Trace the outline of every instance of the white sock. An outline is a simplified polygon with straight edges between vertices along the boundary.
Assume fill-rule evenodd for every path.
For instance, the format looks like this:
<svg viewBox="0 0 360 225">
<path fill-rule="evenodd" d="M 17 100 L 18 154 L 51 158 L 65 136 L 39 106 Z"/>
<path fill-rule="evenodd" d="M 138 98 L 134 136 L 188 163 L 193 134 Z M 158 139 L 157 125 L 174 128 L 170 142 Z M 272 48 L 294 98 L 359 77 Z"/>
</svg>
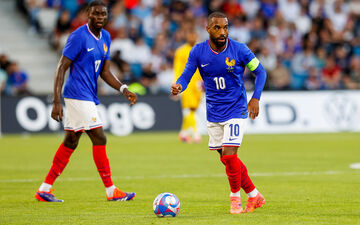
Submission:
<svg viewBox="0 0 360 225">
<path fill-rule="evenodd" d="M 113 193 L 116 187 L 117 186 L 113 185 L 111 186 L 106 188 L 106 195 L 109 197 L 113 197 Z"/>
<path fill-rule="evenodd" d="M 248 193 L 247 192 L 248 197 L 252 197 L 250 198 L 257 197 L 255 196 L 259 193 L 257 189 L 255 188 L 254 190 Z"/>
<path fill-rule="evenodd" d="M 240 197 L 240 189 L 238 192 L 234 193 L 231 192 L 230 195 L 230 197 Z"/>
<path fill-rule="evenodd" d="M 52 185 L 46 183 L 42 183 L 39 189 L 39 191 L 49 192 L 52 186 Z"/>
</svg>

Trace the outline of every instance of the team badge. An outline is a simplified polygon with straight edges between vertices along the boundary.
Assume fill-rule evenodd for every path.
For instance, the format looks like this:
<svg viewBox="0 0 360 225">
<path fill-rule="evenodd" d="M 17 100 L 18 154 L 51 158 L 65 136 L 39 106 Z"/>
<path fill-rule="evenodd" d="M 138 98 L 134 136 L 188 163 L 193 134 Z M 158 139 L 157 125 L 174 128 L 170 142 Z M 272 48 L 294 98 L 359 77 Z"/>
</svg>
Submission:
<svg viewBox="0 0 360 225">
<path fill-rule="evenodd" d="M 93 117 L 92 120 L 94 122 L 96 122 L 97 118 L 95 117 Z"/>
<path fill-rule="evenodd" d="M 228 67 L 227 69 L 229 72 L 233 71 L 234 67 L 236 62 L 235 63 L 235 59 L 233 59 L 230 61 L 229 62 L 229 57 L 226 57 L 226 58 L 225 62 Z"/>
<path fill-rule="evenodd" d="M 108 50 L 108 45 L 107 47 L 104 43 L 103 45 L 104 50 L 105 54 L 104 52 L 105 56 Z"/>
</svg>

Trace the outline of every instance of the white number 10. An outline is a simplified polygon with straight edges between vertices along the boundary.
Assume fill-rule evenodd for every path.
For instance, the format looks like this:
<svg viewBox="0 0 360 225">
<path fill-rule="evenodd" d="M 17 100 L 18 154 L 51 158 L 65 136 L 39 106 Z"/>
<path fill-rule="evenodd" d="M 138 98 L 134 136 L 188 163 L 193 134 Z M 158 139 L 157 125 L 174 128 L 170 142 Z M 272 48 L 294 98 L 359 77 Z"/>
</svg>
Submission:
<svg viewBox="0 0 360 225">
<path fill-rule="evenodd" d="M 226 87 L 225 83 L 225 79 L 222 77 L 215 77 L 214 80 L 216 84 L 216 88 L 219 89 L 225 89 Z"/>
</svg>

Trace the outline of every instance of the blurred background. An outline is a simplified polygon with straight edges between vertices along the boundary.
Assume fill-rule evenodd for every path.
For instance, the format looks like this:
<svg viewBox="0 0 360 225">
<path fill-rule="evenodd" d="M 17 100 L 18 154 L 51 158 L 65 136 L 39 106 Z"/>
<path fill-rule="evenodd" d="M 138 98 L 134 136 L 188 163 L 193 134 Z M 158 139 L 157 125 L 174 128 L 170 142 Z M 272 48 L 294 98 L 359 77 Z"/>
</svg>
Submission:
<svg viewBox="0 0 360 225">
<path fill-rule="evenodd" d="M 266 107 L 267 96 L 275 96 L 272 103 L 293 95 L 288 101 L 264 109 L 269 115 L 264 114 L 263 121 L 285 123 L 298 120 L 298 108 L 313 109 L 323 104 L 317 116 L 325 110 L 328 115 L 339 123 L 342 130 L 351 130 L 355 121 L 352 117 L 360 117 L 358 99 L 360 84 L 360 0 L 174 0 L 104 0 L 109 8 L 109 20 L 105 28 L 110 32 L 112 40 L 111 51 L 111 68 L 121 81 L 130 85 L 131 90 L 144 97 L 144 101 L 150 98 L 151 104 L 157 101 L 156 97 L 168 99 L 169 87 L 174 80 L 173 63 L 175 49 L 185 43 L 185 36 L 188 30 L 196 30 L 199 36 L 199 42 L 208 39 L 206 28 L 208 14 L 215 11 L 224 11 L 230 20 L 229 37 L 247 44 L 260 60 L 268 74 L 263 100 Z M 3 102 L 8 100 L 7 96 L 20 96 L 19 100 L 26 96 L 43 96 L 44 109 L 49 102 L 47 95 L 52 93 L 54 73 L 63 48 L 70 33 L 87 22 L 86 9 L 87 0 L 1 0 L 0 5 L 0 24 L 2 28 L 0 32 L 0 85 Z M 99 94 L 106 97 L 117 93 L 99 79 Z M 254 78 L 246 69 L 244 79 L 246 88 L 250 93 L 253 89 Z M 42 114 L 34 110 L 25 110 L 31 122 Z M 305 105 L 289 105 L 300 101 L 305 95 L 310 97 L 303 100 Z M 299 122 L 306 127 L 310 122 L 306 116 Z M 139 118 L 157 117 L 156 111 L 154 115 L 140 115 Z M 4 118 L 4 107 L 2 107 L 3 121 L 8 122 L 10 118 Z M 331 102 L 330 106 L 321 99 Z M 320 92 L 320 98 L 313 98 Z M 15 113 L 17 103 L 13 103 Z"/>
</svg>

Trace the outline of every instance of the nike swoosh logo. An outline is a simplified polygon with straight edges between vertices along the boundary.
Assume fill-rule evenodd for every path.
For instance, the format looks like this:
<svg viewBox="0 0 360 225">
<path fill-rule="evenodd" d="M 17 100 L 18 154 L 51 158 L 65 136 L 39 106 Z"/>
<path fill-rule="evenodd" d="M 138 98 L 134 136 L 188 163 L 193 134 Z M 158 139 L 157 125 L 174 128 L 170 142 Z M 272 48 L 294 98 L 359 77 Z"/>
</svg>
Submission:
<svg viewBox="0 0 360 225">
<path fill-rule="evenodd" d="M 205 67 L 205 66 L 209 65 L 209 63 L 207 64 L 201 64 L 201 67 Z"/>
<path fill-rule="evenodd" d="M 87 48 L 88 53 L 89 52 L 95 49 L 93 48 Z"/>
<path fill-rule="evenodd" d="M 232 141 L 238 139 L 236 138 L 229 138 L 229 141 Z"/>
</svg>

